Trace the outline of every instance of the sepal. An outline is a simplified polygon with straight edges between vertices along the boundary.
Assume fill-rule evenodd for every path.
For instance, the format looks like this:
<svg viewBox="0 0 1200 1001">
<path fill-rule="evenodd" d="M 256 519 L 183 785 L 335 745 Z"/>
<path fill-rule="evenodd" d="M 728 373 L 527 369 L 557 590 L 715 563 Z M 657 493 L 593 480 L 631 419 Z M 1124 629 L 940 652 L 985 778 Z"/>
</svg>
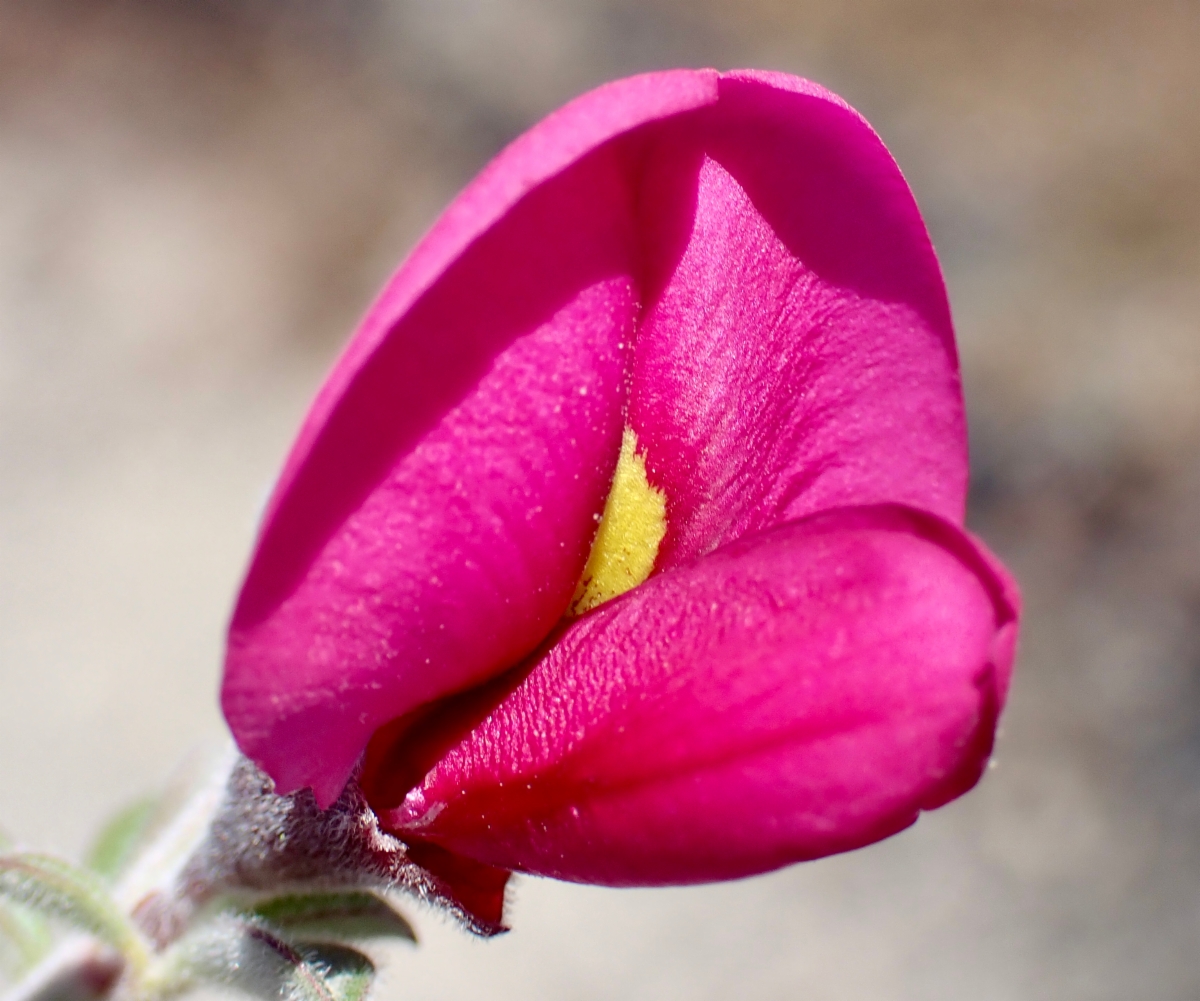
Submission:
<svg viewBox="0 0 1200 1001">
<path fill-rule="evenodd" d="M 223 796 L 206 834 L 164 900 L 161 919 L 165 926 L 191 922 L 194 911 L 227 899 L 253 902 L 269 895 L 357 891 L 386 893 L 404 891 L 455 916 L 468 930 L 485 937 L 503 932 L 504 889 L 510 872 L 455 856 L 431 845 L 407 844 L 382 830 L 359 785 L 352 780 L 329 810 L 321 810 L 309 789 L 283 797 L 275 793 L 270 779 L 251 762 L 241 757 L 231 769 Z"/>
<path fill-rule="evenodd" d="M 294 894 L 267 899 L 256 904 L 252 910 L 256 916 L 283 930 L 298 941 L 314 943 L 333 943 L 383 938 L 401 938 L 416 944 L 416 934 L 409 921 L 386 900 L 374 894 L 365 892 L 330 892 L 326 893 Z"/>
<path fill-rule="evenodd" d="M 282 930 L 259 916 L 224 912 L 201 924 L 180 939 L 161 956 L 143 983 L 146 996 L 162 1001 L 201 986 L 227 987 L 267 1001 L 363 1001 L 374 979 L 375 967 L 367 957 L 352 948 L 333 944 L 310 945 L 295 941 Z"/>
</svg>

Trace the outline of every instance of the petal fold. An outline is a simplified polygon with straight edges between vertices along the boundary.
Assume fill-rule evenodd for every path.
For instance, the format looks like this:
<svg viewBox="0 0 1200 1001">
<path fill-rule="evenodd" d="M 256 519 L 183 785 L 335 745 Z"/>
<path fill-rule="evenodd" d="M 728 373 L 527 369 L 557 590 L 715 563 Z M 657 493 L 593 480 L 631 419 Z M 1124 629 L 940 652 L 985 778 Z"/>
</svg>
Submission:
<svg viewBox="0 0 1200 1001">
<path fill-rule="evenodd" d="M 378 759 L 433 764 L 402 800 L 378 773 L 364 788 L 384 823 L 404 839 L 427 842 L 490 865 L 574 880 L 615 885 L 686 883 L 737 877 L 864 845 L 904 828 L 918 815 L 970 789 L 986 764 L 1012 666 L 1018 601 L 1014 586 L 991 557 L 952 523 L 911 509 L 888 505 L 832 511 L 776 527 L 658 576 L 575 623 L 516 676 L 493 687 L 493 704 L 481 708 L 479 692 L 395 738 Z"/>
</svg>

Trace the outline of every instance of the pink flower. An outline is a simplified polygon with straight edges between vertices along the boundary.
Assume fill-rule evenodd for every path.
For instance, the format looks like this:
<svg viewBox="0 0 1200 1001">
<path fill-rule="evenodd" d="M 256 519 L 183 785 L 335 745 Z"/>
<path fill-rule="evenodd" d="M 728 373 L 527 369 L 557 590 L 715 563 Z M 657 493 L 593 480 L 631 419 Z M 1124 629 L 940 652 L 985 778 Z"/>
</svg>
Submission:
<svg viewBox="0 0 1200 1001">
<path fill-rule="evenodd" d="M 863 845 L 895 832 L 975 784 L 988 757 L 1010 674 L 1018 619 L 1016 589 L 999 564 L 961 529 L 968 463 L 953 330 L 939 267 L 912 195 L 888 152 L 860 115 L 816 84 L 779 74 L 677 70 L 618 81 L 576 100 L 516 141 L 457 199 L 388 285 L 319 393 L 279 479 L 231 625 L 223 705 L 238 744 L 287 792 L 311 785 L 321 805 L 334 801 L 371 744 L 360 782 L 383 822 L 448 879 L 502 886 L 507 869 L 608 884 L 683 883 L 736 877 Z"/>
</svg>

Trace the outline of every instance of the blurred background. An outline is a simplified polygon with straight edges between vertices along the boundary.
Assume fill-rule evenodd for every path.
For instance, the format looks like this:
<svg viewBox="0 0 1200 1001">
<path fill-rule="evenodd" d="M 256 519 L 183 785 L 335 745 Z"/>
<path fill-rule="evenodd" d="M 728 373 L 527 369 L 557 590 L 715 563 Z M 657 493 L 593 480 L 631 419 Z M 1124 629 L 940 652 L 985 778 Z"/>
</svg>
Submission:
<svg viewBox="0 0 1200 1001">
<path fill-rule="evenodd" d="M 431 913 L 416 913 L 422 946 L 393 951 L 379 999 L 965 999 L 1196 999 L 1200 990 L 1200 4 L 1148 0 L 0 0 L 0 822 L 26 844 L 76 854 L 110 808 L 156 785 L 188 749 L 223 732 L 215 701 L 223 629 L 260 507 L 310 394 L 375 290 L 444 204 L 503 144 L 565 100 L 613 76 L 674 65 L 764 66 L 817 78 L 865 112 L 897 156 L 931 225 L 955 306 L 972 427 L 974 477 L 971 522 L 1022 579 L 1028 608 L 1019 670 L 993 768 L 976 792 L 879 847 L 734 884 L 683 890 L 618 891 L 518 880 L 510 936 L 481 944 Z"/>
</svg>

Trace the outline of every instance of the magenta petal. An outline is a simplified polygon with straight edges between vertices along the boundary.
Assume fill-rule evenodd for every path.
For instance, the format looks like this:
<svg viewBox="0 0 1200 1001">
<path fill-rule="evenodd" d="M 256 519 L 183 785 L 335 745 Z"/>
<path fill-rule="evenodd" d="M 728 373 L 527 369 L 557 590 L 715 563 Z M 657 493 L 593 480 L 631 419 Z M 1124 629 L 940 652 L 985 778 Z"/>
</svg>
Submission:
<svg viewBox="0 0 1200 1001">
<path fill-rule="evenodd" d="M 669 567 L 758 529 L 830 507 L 885 502 L 908 503 L 961 523 L 967 474 L 965 426 L 952 328 L 940 270 L 915 202 L 891 156 L 861 117 L 820 87 L 781 75 L 737 74 L 721 79 L 719 104 L 665 125 L 640 192 L 653 298 L 638 332 L 630 418 L 646 451 L 652 480 L 667 492 L 669 525 L 658 565 Z"/>
<path fill-rule="evenodd" d="M 422 840 L 490 865 L 582 881 L 619 885 L 685 883 L 742 876 L 869 843 L 912 824 L 920 810 L 935 807 L 973 786 L 989 756 L 994 725 L 1006 693 L 1016 634 L 1016 590 L 988 555 L 951 523 L 906 508 L 881 506 L 829 512 L 743 539 L 686 567 L 666 572 L 574 624 L 487 717 L 441 758 L 401 805 L 382 817 L 403 838 Z"/>
<path fill-rule="evenodd" d="M 519 140 L 459 199 L 382 295 L 316 400 L 275 492 L 231 625 L 222 707 L 239 744 L 286 792 L 310 784 L 323 805 L 335 800 L 374 728 L 419 704 L 479 681 L 511 665 L 538 643 L 564 610 L 587 553 L 621 438 L 629 348 L 638 304 L 633 196 L 625 152 L 603 141 L 650 120 L 714 99 L 715 74 L 679 72 L 623 81 L 580 99 Z"/>
<path fill-rule="evenodd" d="M 454 203 L 380 297 L 315 401 L 274 493 L 231 627 L 222 707 L 239 744 L 286 792 L 310 784 L 323 805 L 337 796 L 372 734 L 435 733 L 439 712 L 423 708 L 502 673 L 542 643 L 550 651 L 516 692 L 392 816 L 407 835 L 484 863 L 610 882 L 684 881 L 738 874 L 872 840 L 974 781 L 1003 693 L 1015 629 L 996 572 L 950 523 L 961 523 L 967 469 L 956 354 L 940 272 L 911 194 L 886 150 L 859 116 L 820 87 L 782 75 L 681 71 L 624 80 L 583 97 L 520 138 Z M 637 432 L 652 484 L 666 492 L 668 526 L 655 579 L 566 631 L 557 647 L 548 640 L 580 574 L 627 420 Z M 366 768 L 385 808 L 404 795 L 413 758 L 397 773 L 383 751 Z M 710 853 L 722 836 L 735 850 L 720 860 Z M 909 504 L 923 515 L 862 505 Z M 517 775 L 529 789 L 498 791 Z M 484 911 L 500 899 L 487 882 Z"/>
</svg>

